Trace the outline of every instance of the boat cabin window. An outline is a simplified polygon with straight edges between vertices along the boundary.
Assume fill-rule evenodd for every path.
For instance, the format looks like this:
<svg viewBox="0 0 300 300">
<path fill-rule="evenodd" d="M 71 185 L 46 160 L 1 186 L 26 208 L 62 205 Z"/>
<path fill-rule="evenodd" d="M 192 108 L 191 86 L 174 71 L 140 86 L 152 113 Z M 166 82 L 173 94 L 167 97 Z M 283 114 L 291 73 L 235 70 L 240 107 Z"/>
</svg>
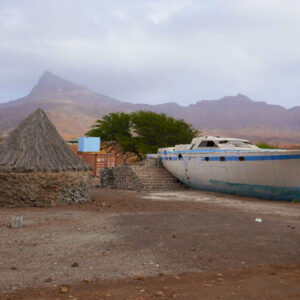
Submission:
<svg viewBox="0 0 300 300">
<path fill-rule="evenodd" d="M 198 147 L 217 147 L 217 145 L 213 142 L 215 141 L 201 141 L 201 142 Z"/>
<path fill-rule="evenodd" d="M 223 145 L 227 144 L 228 146 L 241 147 L 249 147 L 249 145 L 254 145 L 251 142 L 239 140 L 221 140 L 216 143 Z"/>
<path fill-rule="evenodd" d="M 254 145 L 250 142 L 246 141 L 234 141 L 230 142 L 235 146 L 238 147 L 247 147 L 247 145 Z"/>
<path fill-rule="evenodd" d="M 194 148 L 195 144 L 192 144 L 191 148 L 190 146 L 190 150 L 192 150 Z"/>
</svg>

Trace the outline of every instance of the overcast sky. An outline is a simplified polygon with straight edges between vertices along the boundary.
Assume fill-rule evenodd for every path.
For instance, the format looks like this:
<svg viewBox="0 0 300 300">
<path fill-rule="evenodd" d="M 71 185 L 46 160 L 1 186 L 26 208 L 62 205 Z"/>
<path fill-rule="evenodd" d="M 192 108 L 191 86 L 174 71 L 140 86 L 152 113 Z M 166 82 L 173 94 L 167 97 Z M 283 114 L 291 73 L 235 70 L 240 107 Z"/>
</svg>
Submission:
<svg viewBox="0 0 300 300">
<path fill-rule="evenodd" d="M 44 71 L 48 70 L 59 76 L 77 83 L 83 84 L 96 91 L 125 101 L 150 103 L 175 102 L 185 105 L 204 99 L 217 99 L 226 95 L 245 94 L 254 100 L 283 105 L 289 107 L 300 105 L 300 0 L 50 0 L 0 0 L 0 103 L 25 96 L 30 90 Z"/>
</svg>

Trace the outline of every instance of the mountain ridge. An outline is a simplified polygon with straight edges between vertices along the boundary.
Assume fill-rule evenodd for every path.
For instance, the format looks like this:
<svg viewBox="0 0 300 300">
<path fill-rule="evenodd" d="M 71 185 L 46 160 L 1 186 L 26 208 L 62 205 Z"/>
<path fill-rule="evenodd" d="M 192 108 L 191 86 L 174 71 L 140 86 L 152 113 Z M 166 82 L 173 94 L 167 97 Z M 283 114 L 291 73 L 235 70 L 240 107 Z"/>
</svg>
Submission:
<svg viewBox="0 0 300 300">
<path fill-rule="evenodd" d="M 236 131 L 256 125 L 265 128 L 270 128 L 286 132 L 289 137 L 293 133 L 297 135 L 300 131 L 300 105 L 287 109 L 279 105 L 269 104 L 263 101 L 257 102 L 242 94 L 234 96 L 226 96 L 216 100 L 202 100 L 187 106 L 183 106 L 175 102 L 164 103 L 156 105 L 123 102 L 112 97 L 91 91 L 88 87 L 63 79 L 46 70 L 28 95 L 19 99 L 0 104 L 0 135 L 6 133 L 16 127 L 18 123 L 34 110 L 39 107 L 45 110 L 62 135 L 67 137 L 83 135 L 97 119 L 108 113 L 121 111 L 130 112 L 140 110 L 150 110 L 159 113 L 165 113 L 170 116 L 183 119 L 198 129 L 227 131 L 225 132 Z"/>
</svg>

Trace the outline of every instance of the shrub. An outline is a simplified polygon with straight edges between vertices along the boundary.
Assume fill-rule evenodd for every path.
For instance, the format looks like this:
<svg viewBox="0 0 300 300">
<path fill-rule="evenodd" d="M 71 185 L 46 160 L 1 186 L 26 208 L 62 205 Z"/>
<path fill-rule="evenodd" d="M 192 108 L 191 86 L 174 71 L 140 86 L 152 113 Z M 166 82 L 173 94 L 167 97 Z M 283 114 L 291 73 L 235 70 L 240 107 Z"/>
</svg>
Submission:
<svg viewBox="0 0 300 300">
<path fill-rule="evenodd" d="M 257 143 L 256 146 L 263 149 L 276 149 L 276 147 L 272 145 L 268 144 L 264 142 L 259 142 L 261 143 Z"/>
</svg>

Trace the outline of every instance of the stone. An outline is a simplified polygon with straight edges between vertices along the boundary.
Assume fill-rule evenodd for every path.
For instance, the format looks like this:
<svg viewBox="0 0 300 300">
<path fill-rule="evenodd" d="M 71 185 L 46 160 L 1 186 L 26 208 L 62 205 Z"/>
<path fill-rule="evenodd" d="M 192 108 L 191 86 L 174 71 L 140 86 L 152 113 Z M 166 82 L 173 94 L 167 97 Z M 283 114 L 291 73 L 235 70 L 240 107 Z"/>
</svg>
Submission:
<svg viewBox="0 0 300 300">
<path fill-rule="evenodd" d="M 61 286 L 60 288 L 60 292 L 63 293 L 68 293 L 69 292 L 69 288 L 65 286 Z"/>
<path fill-rule="evenodd" d="M 21 228 L 23 225 L 23 216 L 14 216 L 12 217 L 11 228 Z"/>
<path fill-rule="evenodd" d="M 84 278 L 83 282 L 87 283 L 91 283 L 91 278 L 89 277 L 85 277 L 87 278 Z"/>
<path fill-rule="evenodd" d="M 166 295 L 161 291 L 155 291 L 152 295 L 155 297 L 163 297 Z"/>
<path fill-rule="evenodd" d="M 263 268 L 266 267 L 262 264 L 260 264 L 255 267 L 259 268 Z"/>
<path fill-rule="evenodd" d="M 171 292 L 170 297 L 174 299 L 179 297 L 181 295 L 177 293 L 172 293 Z"/>
<path fill-rule="evenodd" d="M 79 264 L 76 262 L 75 262 L 70 266 L 74 268 L 79 267 Z"/>
</svg>

